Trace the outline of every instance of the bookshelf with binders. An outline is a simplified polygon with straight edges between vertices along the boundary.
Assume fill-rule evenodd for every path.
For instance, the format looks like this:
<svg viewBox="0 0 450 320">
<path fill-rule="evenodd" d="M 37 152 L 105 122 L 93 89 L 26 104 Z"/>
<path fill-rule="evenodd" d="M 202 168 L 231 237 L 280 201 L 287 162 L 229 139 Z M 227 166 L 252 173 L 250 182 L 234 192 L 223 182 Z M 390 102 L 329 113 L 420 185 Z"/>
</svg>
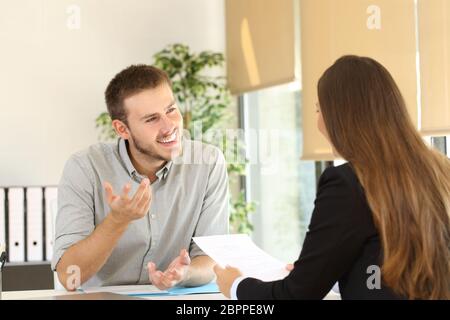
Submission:
<svg viewBox="0 0 450 320">
<path fill-rule="evenodd" d="M 50 261 L 52 257 L 54 232 L 53 231 L 53 220 L 56 215 L 57 205 L 57 188 L 54 186 L 33 186 L 21 187 L 14 186 L 10 187 L 0 187 L 0 244 L 3 243 L 6 248 L 8 263 L 45 262 Z"/>
</svg>

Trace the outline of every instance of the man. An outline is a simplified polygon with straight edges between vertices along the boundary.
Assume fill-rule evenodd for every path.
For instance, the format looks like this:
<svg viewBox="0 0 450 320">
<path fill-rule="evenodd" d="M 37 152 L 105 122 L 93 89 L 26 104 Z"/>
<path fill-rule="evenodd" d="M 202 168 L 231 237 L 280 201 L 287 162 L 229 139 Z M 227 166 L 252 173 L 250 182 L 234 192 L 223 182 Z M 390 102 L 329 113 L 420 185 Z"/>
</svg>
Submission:
<svg viewBox="0 0 450 320">
<path fill-rule="evenodd" d="M 170 81 L 164 72 L 151 66 L 131 66 L 117 74 L 107 87 L 105 94 L 106 102 L 113 126 L 120 138 L 116 144 L 99 143 L 73 155 L 67 162 L 59 185 L 54 254 L 52 268 L 57 271 L 60 282 L 69 290 L 75 289 L 71 275 L 79 271 L 79 282 L 85 286 L 98 286 L 152 283 L 160 289 L 167 289 L 175 285 L 194 286 L 207 283 L 215 277 L 212 269 L 214 262 L 193 243 L 192 237 L 228 233 L 228 186 L 225 160 L 219 148 L 186 139 L 182 136 L 183 130 L 182 117 L 173 95 Z"/>
</svg>

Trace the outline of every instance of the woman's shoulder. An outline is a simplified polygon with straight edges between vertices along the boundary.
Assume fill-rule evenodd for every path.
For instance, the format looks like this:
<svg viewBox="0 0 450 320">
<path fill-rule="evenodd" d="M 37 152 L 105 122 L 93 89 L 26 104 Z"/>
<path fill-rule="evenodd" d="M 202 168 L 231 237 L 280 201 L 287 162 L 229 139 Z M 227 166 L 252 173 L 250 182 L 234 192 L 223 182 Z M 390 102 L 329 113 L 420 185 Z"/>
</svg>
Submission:
<svg viewBox="0 0 450 320">
<path fill-rule="evenodd" d="M 345 163 L 345 164 L 328 168 L 324 171 L 319 180 L 317 194 L 318 198 L 326 195 L 329 196 L 339 197 L 343 201 L 347 200 L 349 204 L 353 207 L 357 205 L 362 209 L 368 209 L 367 202 L 363 187 L 362 187 L 354 170 L 349 163 Z"/>
<path fill-rule="evenodd" d="M 333 181 L 339 182 L 346 185 L 350 186 L 359 187 L 361 186 L 354 170 L 348 162 L 342 165 L 329 167 L 325 169 L 321 176 L 319 180 L 319 185 Z"/>
<path fill-rule="evenodd" d="M 362 187 L 359 182 L 356 174 L 350 164 L 346 164 L 334 167 L 330 167 L 325 170 L 321 176 L 317 190 L 317 194 L 315 202 L 315 209 L 311 221 L 311 228 L 319 229 L 323 226 L 333 226 L 332 228 L 335 232 L 345 234 L 353 232 L 357 232 L 357 238 L 363 241 L 377 234 L 371 211 Z"/>
</svg>

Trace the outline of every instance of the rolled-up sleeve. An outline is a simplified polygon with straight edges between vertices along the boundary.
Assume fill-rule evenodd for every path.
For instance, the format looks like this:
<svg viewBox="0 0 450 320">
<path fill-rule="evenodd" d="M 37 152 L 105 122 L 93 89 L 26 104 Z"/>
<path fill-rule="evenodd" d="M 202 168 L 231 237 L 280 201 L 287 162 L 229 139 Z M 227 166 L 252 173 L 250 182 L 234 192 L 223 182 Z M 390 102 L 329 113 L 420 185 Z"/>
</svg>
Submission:
<svg viewBox="0 0 450 320">
<path fill-rule="evenodd" d="M 73 245 L 89 236 L 95 228 L 94 221 L 94 200 L 93 179 L 87 166 L 83 166 L 80 160 L 76 156 L 72 156 L 66 163 L 58 188 L 58 207 L 55 225 L 55 229 L 54 250 L 51 267 L 55 271 L 58 263 L 66 250 Z"/>
<path fill-rule="evenodd" d="M 200 215 L 194 234 L 194 236 L 203 236 L 227 234 L 229 230 L 229 193 L 228 184 L 227 165 L 223 153 L 217 148 L 213 147 L 211 156 L 215 158 L 211 166 L 208 178 L 207 190 L 206 190 Z M 191 240 L 190 251 L 191 258 L 197 256 L 206 254 Z"/>
</svg>

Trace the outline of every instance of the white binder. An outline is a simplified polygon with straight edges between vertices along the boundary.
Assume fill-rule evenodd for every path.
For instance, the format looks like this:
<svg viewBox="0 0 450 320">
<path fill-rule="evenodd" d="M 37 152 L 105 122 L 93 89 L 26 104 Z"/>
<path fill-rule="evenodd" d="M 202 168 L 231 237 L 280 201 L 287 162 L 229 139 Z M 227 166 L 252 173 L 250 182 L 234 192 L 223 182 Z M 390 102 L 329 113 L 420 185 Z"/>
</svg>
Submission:
<svg viewBox="0 0 450 320">
<path fill-rule="evenodd" d="M 27 188 L 27 241 L 28 261 L 42 261 L 43 257 L 43 238 L 42 240 L 43 233 L 42 216 L 43 212 L 42 201 L 43 193 L 41 187 Z"/>
<path fill-rule="evenodd" d="M 55 221 L 57 213 L 57 187 L 47 187 L 45 191 L 46 205 L 46 260 L 49 261 L 51 260 L 53 255 L 54 237 L 54 231 Z"/>
<path fill-rule="evenodd" d="M 9 250 L 8 254 L 10 262 L 24 262 L 24 193 L 22 188 L 10 188 L 8 193 L 9 203 Z"/>
</svg>

